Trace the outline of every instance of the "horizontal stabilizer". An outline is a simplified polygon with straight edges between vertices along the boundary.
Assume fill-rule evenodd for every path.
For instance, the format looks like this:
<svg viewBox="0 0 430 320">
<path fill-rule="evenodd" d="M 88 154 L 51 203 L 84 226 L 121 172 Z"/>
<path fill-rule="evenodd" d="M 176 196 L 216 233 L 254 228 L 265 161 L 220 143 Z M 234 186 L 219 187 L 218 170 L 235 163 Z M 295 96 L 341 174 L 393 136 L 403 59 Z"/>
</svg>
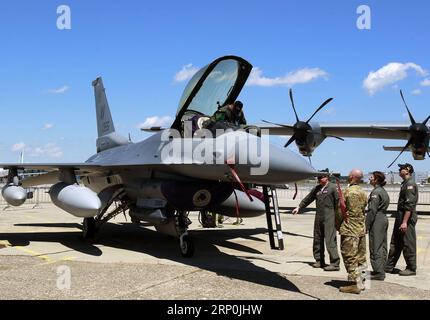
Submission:
<svg viewBox="0 0 430 320">
<path fill-rule="evenodd" d="M 402 151 L 404 147 L 395 147 L 383 146 L 383 149 L 386 151 L 396 151 L 400 152 Z M 407 151 L 411 151 L 409 147 L 408 149 L 404 150 L 407 152 Z"/>
</svg>

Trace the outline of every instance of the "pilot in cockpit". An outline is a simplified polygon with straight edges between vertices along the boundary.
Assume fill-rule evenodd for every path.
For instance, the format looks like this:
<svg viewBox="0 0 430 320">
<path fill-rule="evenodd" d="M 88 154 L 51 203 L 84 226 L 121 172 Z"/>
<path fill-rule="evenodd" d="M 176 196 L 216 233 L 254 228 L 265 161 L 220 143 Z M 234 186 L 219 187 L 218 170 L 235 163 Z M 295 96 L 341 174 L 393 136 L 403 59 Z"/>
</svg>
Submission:
<svg viewBox="0 0 430 320">
<path fill-rule="evenodd" d="M 235 102 L 227 105 L 218 109 L 211 118 L 203 123 L 203 127 L 212 131 L 216 129 L 226 129 L 235 127 L 236 128 L 243 128 L 246 124 L 246 120 L 243 111 L 243 104 L 240 100 Z"/>
</svg>

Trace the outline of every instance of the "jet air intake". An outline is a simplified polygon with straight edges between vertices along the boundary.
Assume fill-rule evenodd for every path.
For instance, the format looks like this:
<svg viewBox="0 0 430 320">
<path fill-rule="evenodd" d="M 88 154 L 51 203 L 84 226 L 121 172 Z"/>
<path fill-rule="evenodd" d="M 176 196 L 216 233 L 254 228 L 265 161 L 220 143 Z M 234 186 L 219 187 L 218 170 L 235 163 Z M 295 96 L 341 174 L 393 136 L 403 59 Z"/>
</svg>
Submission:
<svg viewBox="0 0 430 320">
<path fill-rule="evenodd" d="M 49 194 L 53 203 L 58 207 L 76 217 L 89 218 L 96 216 L 101 208 L 102 204 L 100 199 L 97 194 L 88 188 L 80 186 L 76 184 L 67 184 L 63 182 L 60 182 L 51 187 Z"/>
</svg>

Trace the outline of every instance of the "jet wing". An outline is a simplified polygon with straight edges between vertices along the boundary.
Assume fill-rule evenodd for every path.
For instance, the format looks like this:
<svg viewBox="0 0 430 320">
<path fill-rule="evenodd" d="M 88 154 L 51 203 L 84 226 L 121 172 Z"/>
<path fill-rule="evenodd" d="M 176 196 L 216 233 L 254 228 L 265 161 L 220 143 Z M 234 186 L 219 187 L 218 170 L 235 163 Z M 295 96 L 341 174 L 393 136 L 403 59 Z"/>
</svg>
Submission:
<svg viewBox="0 0 430 320">
<path fill-rule="evenodd" d="M 408 140 L 408 131 L 410 124 L 406 123 L 402 123 L 354 122 L 340 122 L 338 123 L 317 123 L 316 125 L 320 128 L 322 133 L 328 136 L 335 136 L 349 138 L 364 138 L 383 139 Z M 292 135 L 293 133 L 292 124 L 282 124 L 282 127 L 274 124 L 262 124 L 258 126 L 262 129 L 268 129 L 271 136 L 272 135 Z M 315 124 L 310 123 L 313 127 Z"/>
<path fill-rule="evenodd" d="M 47 173 L 29 177 L 24 179 L 22 183 L 24 187 L 29 187 L 46 184 L 51 184 L 59 181 L 60 171 L 62 170 L 69 169 L 74 170 L 75 174 L 79 176 L 94 175 L 99 175 L 109 171 L 105 168 L 102 168 L 100 165 L 84 163 L 67 163 L 61 164 L 39 163 L 30 164 L 14 163 L 7 163 L 5 164 L 0 164 L 4 169 L 31 170 L 37 170 L 46 171 Z"/>
<path fill-rule="evenodd" d="M 8 169 L 15 168 L 19 170 L 40 170 L 49 172 L 64 169 L 71 169 L 75 170 L 76 174 L 80 175 L 82 174 L 100 171 L 103 171 L 103 169 L 100 165 L 96 164 L 82 163 L 66 163 L 62 164 L 46 163 L 36 163 L 32 164 L 14 163 L 7 163 L 5 164 L 0 164 L 0 168 L 1 167 L 7 170 Z"/>
</svg>

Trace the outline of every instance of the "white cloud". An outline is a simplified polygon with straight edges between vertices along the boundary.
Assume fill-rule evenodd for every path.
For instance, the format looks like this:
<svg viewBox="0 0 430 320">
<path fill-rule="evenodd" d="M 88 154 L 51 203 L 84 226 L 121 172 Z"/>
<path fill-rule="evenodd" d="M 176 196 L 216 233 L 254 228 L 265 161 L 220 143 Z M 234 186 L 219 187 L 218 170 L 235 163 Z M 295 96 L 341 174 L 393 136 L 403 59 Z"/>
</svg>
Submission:
<svg viewBox="0 0 430 320">
<path fill-rule="evenodd" d="M 70 88 L 69 86 L 65 85 L 61 87 L 56 89 L 52 89 L 48 90 L 48 93 L 53 94 L 62 94 L 69 90 Z"/>
<path fill-rule="evenodd" d="M 51 123 L 47 123 L 43 126 L 42 130 L 48 130 L 54 127 L 55 126 Z"/>
<path fill-rule="evenodd" d="M 21 151 L 26 147 L 25 143 L 21 142 L 19 143 L 17 143 L 13 145 L 11 149 L 13 151 L 11 152 L 16 152 Z"/>
<path fill-rule="evenodd" d="M 166 125 L 171 125 L 174 119 L 172 117 L 168 116 L 158 117 L 160 116 L 152 116 L 154 117 L 150 117 L 146 118 L 145 122 L 138 125 L 139 128 L 161 127 L 168 126 Z"/>
<path fill-rule="evenodd" d="M 175 74 L 174 79 L 175 82 L 182 82 L 191 79 L 194 74 L 198 72 L 199 69 L 191 64 L 184 65 L 181 70 Z"/>
<path fill-rule="evenodd" d="M 263 76 L 263 72 L 260 68 L 256 67 L 251 71 L 251 73 L 247 83 L 248 86 L 261 86 L 265 87 L 280 86 L 292 86 L 298 84 L 302 84 L 310 82 L 319 78 L 323 78 L 327 80 L 328 76 L 327 72 L 319 68 L 305 68 L 290 72 L 284 76 L 280 77 L 270 78 Z"/>
<path fill-rule="evenodd" d="M 26 152 L 28 156 L 35 157 L 42 157 L 57 158 L 61 158 L 63 155 L 63 153 L 60 147 L 59 147 L 54 143 L 49 143 L 42 147 L 30 147 L 26 149 Z"/>
<path fill-rule="evenodd" d="M 416 89 L 412 91 L 412 94 L 415 95 L 420 95 L 422 93 L 421 89 Z"/>
<path fill-rule="evenodd" d="M 63 154 L 62 150 L 54 143 L 49 143 L 41 147 L 37 146 L 35 147 L 31 146 L 27 146 L 22 142 L 15 144 L 11 147 L 13 152 L 23 151 L 25 148 L 26 155 L 32 157 L 43 157 L 56 158 L 60 158 L 64 155 Z"/>
<path fill-rule="evenodd" d="M 363 86 L 368 92 L 371 95 L 375 94 L 378 91 L 389 85 L 394 84 L 399 81 L 405 79 L 408 75 L 408 70 L 415 70 L 418 75 L 423 76 L 427 75 L 427 71 L 420 66 L 414 63 L 401 63 L 393 62 L 384 66 L 376 71 L 371 71 L 363 82 Z"/>
<path fill-rule="evenodd" d="M 422 86 L 430 86 L 430 79 L 425 79 L 419 84 Z"/>
</svg>

